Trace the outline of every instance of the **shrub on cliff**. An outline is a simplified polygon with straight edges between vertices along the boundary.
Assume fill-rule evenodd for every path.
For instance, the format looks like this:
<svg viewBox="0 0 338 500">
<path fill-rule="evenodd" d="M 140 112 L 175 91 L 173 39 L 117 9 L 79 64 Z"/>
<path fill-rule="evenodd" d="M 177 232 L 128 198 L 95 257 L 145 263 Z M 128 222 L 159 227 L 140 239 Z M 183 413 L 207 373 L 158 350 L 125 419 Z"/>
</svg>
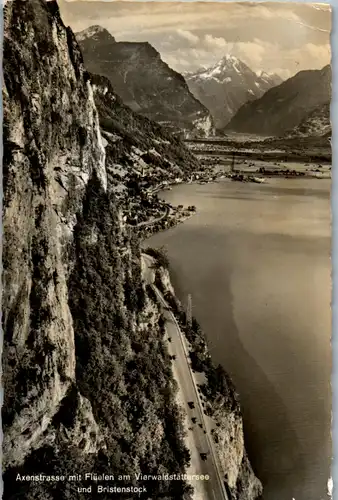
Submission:
<svg viewBox="0 0 338 500">
<path fill-rule="evenodd" d="M 76 344 L 78 385 L 83 395 L 91 402 L 95 418 L 101 427 L 107 429 L 108 433 L 106 454 L 110 462 L 115 463 L 116 472 L 125 473 L 126 465 L 131 469 L 136 458 L 141 472 L 156 473 L 159 467 L 176 472 L 183 470 L 188 460 L 183 441 L 181 418 L 177 410 L 170 388 L 173 382 L 170 361 L 163 345 L 160 328 L 148 329 L 146 338 L 133 322 L 133 315 L 141 313 L 146 299 L 142 284 L 139 243 L 136 235 L 130 235 L 129 244 L 132 256 L 122 264 L 118 243 L 120 238 L 114 203 L 93 179 L 89 186 L 83 212 L 75 229 L 75 264 L 69 283 L 71 312 L 73 316 Z M 169 494 L 179 496 L 183 491 L 183 485 L 165 485 Z M 164 486 L 161 482 L 152 482 L 151 488 L 154 496 L 158 495 Z M 98 233 L 96 243 L 88 245 L 87 233 L 92 233 L 94 227 Z M 153 442 L 155 429 L 160 432 L 158 442 Z M 116 450 L 120 450 L 120 458 L 118 462 Z"/>
<path fill-rule="evenodd" d="M 157 248 L 153 248 L 149 247 L 145 249 L 145 253 L 149 255 L 155 259 L 156 261 L 154 265 L 158 269 L 162 267 L 164 269 L 169 269 L 169 261 L 168 254 L 166 248 L 162 246 L 163 247 Z"/>
</svg>

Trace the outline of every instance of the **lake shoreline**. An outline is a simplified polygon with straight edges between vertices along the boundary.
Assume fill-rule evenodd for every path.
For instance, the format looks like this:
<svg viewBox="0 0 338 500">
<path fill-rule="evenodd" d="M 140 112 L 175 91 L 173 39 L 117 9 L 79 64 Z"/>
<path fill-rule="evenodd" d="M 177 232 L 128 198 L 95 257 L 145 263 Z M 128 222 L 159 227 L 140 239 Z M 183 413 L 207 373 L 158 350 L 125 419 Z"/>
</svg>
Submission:
<svg viewBox="0 0 338 500">
<path fill-rule="evenodd" d="M 236 311 L 238 299 L 233 297 L 233 278 L 226 283 L 236 270 L 231 262 L 232 258 L 239 252 L 243 252 L 243 245 L 231 242 L 231 238 L 238 233 L 238 228 L 235 233 L 226 231 L 228 243 L 228 270 L 216 270 L 215 266 L 222 254 L 222 244 L 219 236 L 213 235 L 208 245 L 202 234 L 209 235 L 208 228 L 204 222 L 206 216 L 205 211 L 199 201 L 207 201 L 207 211 L 214 210 L 214 203 L 224 198 L 215 197 L 216 193 L 224 193 L 226 204 L 236 203 L 242 212 L 248 210 L 246 206 L 251 203 L 255 203 L 254 198 L 250 201 L 256 191 L 265 192 L 268 200 L 263 203 L 279 203 L 272 200 L 279 197 L 276 183 L 280 183 L 283 179 L 275 179 L 268 185 L 259 185 L 255 186 L 241 183 L 225 182 L 211 183 L 201 186 L 196 183 L 179 186 L 171 191 L 161 193 L 171 203 L 177 203 L 183 198 L 189 203 L 196 203 L 197 209 L 196 216 L 169 231 L 165 231 L 146 240 L 147 246 L 168 246 L 173 285 L 180 300 L 184 302 L 188 293 L 192 293 L 197 318 L 206 334 L 210 352 L 215 362 L 220 362 L 232 377 L 240 395 L 241 404 L 244 408 L 244 424 L 245 438 L 248 445 L 248 452 L 254 468 L 266 488 L 264 499 L 282 498 L 283 488 L 279 491 L 276 473 L 268 469 L 264 472 L 266 465 L 266 460 L 262 462 L 257 455 L 266 454 L 272 464 L 276 460 L 276 453 L 280 452 L 284 464 L 277 467 L 279 474 L 284 473 L 293 477 L 288 480 L 289 488 L 296 488 L 298 494 L 295 498 L 302 498 L 299 488 L 298 480 L 300 480 L 304 470 L 308 468 L 306 464 L 309 459 L 302 450 L 304 443 L 297 435 L 299 431 L 295 434 L 293 418 L 290 414 L 290 407 L 280 397 L 280 389 L 268 381 L 265 374 L 266 370 L 258 360 L 255 352 L 256 346 L 251 348 L 243 343 L 243 334 L 238 332 L 238 319 Z M 284 181 L 283 190 L 287 189 L 288 195 L 298 199 L 304 188 L 300 190 L 296 187 L 306 182 L 307 188 L 322 200 L 321 190 L 325 188 L 327 181 L 316 182 L 299 178 L 292 183 Z M 224 352 L 219 345 L 223 345 L 222 325 L 226 327 L 227 350 L 236 353 L 239 365 L 245 368 L 240 370 L 234 366 L 234 360 L 224 358 Z M 284 431 L 284 438 L 282 442 L 276 442 L 276 428 Z M 251 427 L 253 423 L 260 428 L 259 434 L 253 439 Z M 211 227 L 223 220 L 216 211 Z M 231 193 L 240 193 L 244 188 L 245 198 L 241 196 L 236 200 Z M 221 297 L 216 298 L 214 292 L 214 285 L 221 291 Z M 253 325 L 257 320 L 255 311 L 248 323 Z M 207 251 L 214 253 L 218 247 L 216 258 L 208 257 Z M 292 246 L 292 252 L 299 252 L 296 242 Z M 252 223 L 261 227 L 260 219 L 254 219 Z M 227 300 L 221 290 L 229 289 Z M 275 416 L 267 422 L 265 413 Z M 290 245 L 279 236 L 280 243 Z M 274 244 L 269 251 L 277 252 Z M 233 216 L 228 211 L 229 217 L 225 220 L 230 220 Z M 319 239 L 315 246 L 322 247 Z M 290 464 L 284 463 L 288 455 Z M 201 266 L 200 261 L 205 268 L 201 274 Z M 246 260 L 248 268 L 250 272 L 250 263 Z M 325 476 L 325 490 L 328 477 Z M 206 259 L 202 258 L 200 254 L 206 255 Z M 249 239 L 249 248 L 253 244 Z M 229 306 L 226 311 L 225 307 L 226 302 Z M 271 407 L 275 408 L 275 413 L 271 411 Z M 247 295 L 254 299 L 254 294 Z M 269 214 L 268 221 L 273 220 Z M 313 230 L 317 228 L 312 222 Z M 317 393 L 317 389 L 309 395 Z M 290 288 L 290 298 L 293 293 Z M 255 247 L 260 243 L 258 239 Z M 195 249 L 191 255 L 191 248 Z M 261 402 L 257 408 L 257 401 Z M 316 462 L 320 466 L 319 458 Z M 290 209 L 290 201 L 287 205 Z M 289 317 L 289 313 L 283 320 Z M 248 212 L 254 213 L 253 209 Z M 191 260 L 197 261 L 192 264 Z M 312 356 L 317 355 L 314 351 Z M 277 486 L 278 492 L 274 491 Z M 304 365 L 305 360 L 300 363 Z M 248 386 L 252 388 L 249 392 Z M 281 363 L 277 362 L 276 367 Z M 293 469 L 299 472 L 294 473 Z M 283 253 L 284 257 L 288 255 Z"/>
</svg>

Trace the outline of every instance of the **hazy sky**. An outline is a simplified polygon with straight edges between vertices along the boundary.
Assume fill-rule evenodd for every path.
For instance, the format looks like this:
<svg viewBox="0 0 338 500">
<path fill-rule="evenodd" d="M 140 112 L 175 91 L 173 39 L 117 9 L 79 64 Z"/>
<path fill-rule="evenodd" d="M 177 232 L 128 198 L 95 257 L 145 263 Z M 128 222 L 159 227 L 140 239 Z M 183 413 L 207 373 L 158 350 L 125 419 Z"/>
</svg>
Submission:
<svg viewBox="0 0 338 500">
<path fill-rule="evenodd" d="M 331 13 L 329 4 L 282 3 L 278 2 L 265 3 L 237 2 L 144 2 L 138 1 L 58 0 L 64 22 L 75 31 L 79 31 L 92 25 L 97 24 L 107 29 L 119 41 L 148 41 L 160 52 L 162 59 L 174 69 L 180 72 L 195 70 L 203 66 L 211 66 L 227 53 L 231 53 L 241 59 L 255 71 L 261 70 L 275 72 L 286 78 L 303 69 L 318 69 L 330 62 L 330 43 Z"/>
</svg>

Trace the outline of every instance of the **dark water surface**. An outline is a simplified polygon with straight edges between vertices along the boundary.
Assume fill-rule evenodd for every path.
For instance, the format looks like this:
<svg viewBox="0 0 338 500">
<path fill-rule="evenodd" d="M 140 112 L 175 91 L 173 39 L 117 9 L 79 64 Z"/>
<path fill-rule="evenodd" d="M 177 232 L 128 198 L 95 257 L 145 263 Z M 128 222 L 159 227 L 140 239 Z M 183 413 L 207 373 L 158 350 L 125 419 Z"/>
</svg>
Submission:
<svg viewBox="0 0 338 500">
<path fill-rule="evenodd" d="M 330 343 L 331 327 L 330 304 L 331 299 L 330 226 L 330 181 L 310 179 L 271 179 L 264 185 L 227 182 L 205 185 L 182 185 L 162 194 L 172 204 L 196 205 L 199 212 L 183 224 L 166 232 L 155 235 L 147 242 L 154 246 L 167 246 L 173 270 L 172 277 L 178 296 L 186 303 L 187 294 L 192 293 L 193 312 L 206 333 L 212 357 L 232 375 L 241 397 L 247 445 L 251 461 L 265 488 L 264 500 L 325 500 L 330 463 L 330 422 L 331 400 L 330 388 L 331 354 Z"/>
</svg>

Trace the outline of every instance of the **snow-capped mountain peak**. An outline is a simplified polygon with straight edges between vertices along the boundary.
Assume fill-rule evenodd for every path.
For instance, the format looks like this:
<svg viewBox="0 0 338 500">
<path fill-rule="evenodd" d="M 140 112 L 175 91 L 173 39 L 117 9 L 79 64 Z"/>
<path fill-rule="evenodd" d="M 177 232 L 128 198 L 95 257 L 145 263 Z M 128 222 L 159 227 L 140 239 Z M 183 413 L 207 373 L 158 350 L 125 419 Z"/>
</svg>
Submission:
<svg viewBox="0 0 338 500">
<path fill-rule="evenodd" d="M 95 39 L 103 35 L 110 38 L 111 39 L 115 40 L 113 36 L 104 28 L 98 25 L 94 25 L 87 28 L 76 34 L 76 37 L 78 41 L 79 42 L 83 41 L 87 39 Z"/>
<path fill-rule="evenodd" d="M 221 60 L 218 64 L 224 70 L 222 71 L 229 69 L 229 68 L 233 69 L 238 73 L 240 73 L 241 69 L 241 67 L 243 64 L 238 58 L 230 54 L 226 54 Z"/>
<path fill-rule="evenodd" d="M 259 71 L 257 71 L 256 74 L 261 80 L 266 82 L 270 82 L 274 85 L 272 86 L 276 86 L 283 82 L 283 80 L 278 74 L 261 70 Z"/>
<path fill-rule="evenodd" d="M 253 71 L 242 61 L 232 54 L 225 54 L 219 61 L 208 68 L 201 68 L 196 72 L 185 75 L 186 80 L 192 93 L 212 112 L 216 125 L 220 128 L 224 126 L 244 103 L 262 96 L 264 92 L 272 87 L 281 83 L 277 76 L 269 76 L 266 72 L 262 71 L 258 74 Z"/>
<path fill-rule="evenodd" d="M 201 68 L 194 73 L 184 75 L 189 79 L 194 78 L 206 80 L 209 79 L 214 79 L 222 83 L 224 82 L 226 77 L 230 76 L 229 73 L 234 72 L 240 74 L 244 67 L 246 67 L 238 58 L 230 54 L 226 54 L 223 58 L 213 65 L 207 68 Z"/>
<path fill-rule="evenodd" d="M 226 65 L 233 64 L 235 64 L 241 61 L 236 57 L 231 54 L 227 54 L 220 60 L 219 64 Z"/>
</svg>

